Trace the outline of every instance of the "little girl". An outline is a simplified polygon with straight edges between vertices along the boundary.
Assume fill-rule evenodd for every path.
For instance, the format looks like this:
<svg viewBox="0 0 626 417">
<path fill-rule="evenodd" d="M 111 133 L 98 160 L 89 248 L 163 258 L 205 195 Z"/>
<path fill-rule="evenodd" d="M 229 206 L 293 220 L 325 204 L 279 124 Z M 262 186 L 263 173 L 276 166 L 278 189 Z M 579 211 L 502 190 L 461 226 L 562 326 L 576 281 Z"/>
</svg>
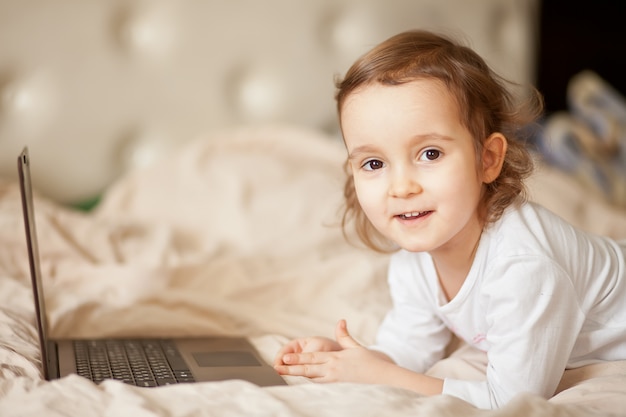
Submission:
<svg viewBox="0 0 626 417">
<path fill-rule="evenodd" d="M 444 393 L 462 398 L 481 408 L 497 408 L 522 391 L 552 397 L 566 368 L 575 368 L 600 362 L 626 359 L 626 243 L 584 233 L 542 207 L 525 200 L 524 180 L 531 172 L 533 162 L 521 139 L 524 129 L 542 112 L 541 100 L 536 90 L 522 103 L 516 102 L 500 80 L 475 52 L 444 37 L 424 31 L 410 31 L 390 38 L 359 59 L 338 84 L 337 98 L 341 127 L 348 155 L 344 227 L 354 224 L 361 240 L 374 250 L 392 252 L 388 278 L 394 306 L 380 326 L 375 345 L 367 348 L 352 339 L 343 320 L 337 324 L 336 341 L 318 336 L 293 340 L 280 350 L 274 364 L 280 374 L 305 376 L 321 382 L 344 381 L 395 385 L 429 395 Z M 486 379 L 481 381 L 436 378 L 423 374 L 441 358 L 453 334 L 487 354 Z"/>
</svg>

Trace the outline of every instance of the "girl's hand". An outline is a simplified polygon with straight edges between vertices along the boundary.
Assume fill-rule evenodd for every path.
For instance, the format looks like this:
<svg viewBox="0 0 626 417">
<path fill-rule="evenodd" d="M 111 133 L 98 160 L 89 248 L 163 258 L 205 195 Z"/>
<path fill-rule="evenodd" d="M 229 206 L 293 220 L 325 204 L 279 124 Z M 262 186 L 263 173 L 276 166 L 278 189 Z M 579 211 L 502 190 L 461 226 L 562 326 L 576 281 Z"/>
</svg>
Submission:
<svg viewBox="0 0 626 417">
<path fill-rule="evenodd" d="M 382 374 L 392 363 L 385 357 L 362 346 L 349 335 L 345 320 L 341 320 L 336 326 L 336 342 L 326 338 L 312 338 L 295 340 L 283 348 L 279 353 L 275 362 L 275 368 L 281 375 L 288 375 L 305 376 L 319 382 L 334 382 L 338 381 L 349 382 L 374 383 L 378 382 Z"/>
</svg>

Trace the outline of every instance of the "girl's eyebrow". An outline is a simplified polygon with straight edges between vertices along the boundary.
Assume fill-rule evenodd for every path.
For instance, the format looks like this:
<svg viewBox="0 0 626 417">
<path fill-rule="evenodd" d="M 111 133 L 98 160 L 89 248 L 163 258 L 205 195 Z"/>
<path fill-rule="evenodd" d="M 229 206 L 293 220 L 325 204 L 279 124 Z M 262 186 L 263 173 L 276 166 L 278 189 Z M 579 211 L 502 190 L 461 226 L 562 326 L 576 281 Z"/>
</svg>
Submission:
<svg viewBox="0 0 626 417">
<path fill-rule="evenodd" d="M 365 154 L 369 154 L 377 151 L 377 148 L 374 147 L 370 145 L 362 145 L 364 146 L 359 146 L 354 149 L 350 152 L 348 156 L 348 160 L 353 160 L 358 159 L 361 155 Z"/>
<path fill-rule="evenodd" d="M 419 144 L 419 143 L 427 140 L 444 141 L 453 141 L 454 138 L 444 135 L 433 133 L 415 135 L 411 140 L 412 145 Z M 368 154 L 373 153 L 378 151 L 377 147 L 370 145 L 363 145 L 357 147 L 350 152 L 348 156 L 348 160 L 352 160 L 357 159 L 363 154 Z"/>
<path fill-rule="evenodd" d="M 431 133 L 427 134 L 417 135 L 414 138 L 414 143 L 418 143 L 422 141 L 428 140 L 447 141 L 452 141 L 455 139 L 452 137 L 435 133 Z"/>
</svg>

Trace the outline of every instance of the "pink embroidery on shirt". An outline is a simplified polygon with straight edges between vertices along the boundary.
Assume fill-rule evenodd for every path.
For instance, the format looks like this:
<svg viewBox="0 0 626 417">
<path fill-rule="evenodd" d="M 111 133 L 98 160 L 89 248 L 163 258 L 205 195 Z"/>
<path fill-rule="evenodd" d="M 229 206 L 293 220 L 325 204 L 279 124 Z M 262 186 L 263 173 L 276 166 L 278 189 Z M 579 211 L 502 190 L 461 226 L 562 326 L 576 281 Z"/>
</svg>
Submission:
<svg viewBox="0 0 626 417">
<path fill-rule="evenodd" d="M 486 340 L 486 335 L 481 333 L 479 334 L 477 334 L 472 340 L 472 341 L 476 346 L 485 340 Z"/>
</svg>

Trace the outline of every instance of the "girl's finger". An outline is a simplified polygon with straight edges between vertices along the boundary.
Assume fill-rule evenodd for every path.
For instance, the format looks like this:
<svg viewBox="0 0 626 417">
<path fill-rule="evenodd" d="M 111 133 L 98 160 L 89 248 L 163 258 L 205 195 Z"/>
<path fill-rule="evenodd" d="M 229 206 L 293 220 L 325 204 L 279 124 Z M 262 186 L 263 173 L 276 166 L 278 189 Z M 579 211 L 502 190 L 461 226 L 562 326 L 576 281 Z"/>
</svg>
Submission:
<svg viewBox="0 0 626 417">
<path fill-rule="evenodd" d="M 336 330 L 336 339 L 342 348 L 352 348 L 361 346 L 356 340 L 351 337 L 348 331 L 346 321 L 342 319 L 337 323 Z"/>
<path fill-rule="evenodd" d="M 283 356 L 282 359 L 283 363 L 287 365 L 296 365 L 317 364 L 321 364 L 326 362 L 326 355 L 322 352 L 303 352 L 299 353 L 290 353 Z"/>
<path fill-rule="evenodd" d="M 284 365 L 275 367 L 275 369 L 278 373 L 282 375 L 297 376 L 303 376 L 314 379 L 325 377 L 321 366 L 317 365 L 307 364 L 305 365 Z"/>
</svg>

